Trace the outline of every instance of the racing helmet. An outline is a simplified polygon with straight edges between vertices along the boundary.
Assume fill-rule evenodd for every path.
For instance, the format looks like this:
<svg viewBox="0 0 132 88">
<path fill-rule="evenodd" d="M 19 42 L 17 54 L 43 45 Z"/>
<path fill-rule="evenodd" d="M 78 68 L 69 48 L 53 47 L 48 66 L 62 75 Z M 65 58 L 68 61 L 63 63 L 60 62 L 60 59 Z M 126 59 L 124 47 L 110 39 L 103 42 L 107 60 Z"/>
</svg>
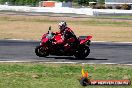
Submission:
<svg viewBox="0 0 132 88">
<path fill-rule="evenodd" d="M 61 32 L 62 31 L 67 27 L 67 23 L 65 21 L 61 21 L 59 24 L 59 28 Z"/>
</svg>

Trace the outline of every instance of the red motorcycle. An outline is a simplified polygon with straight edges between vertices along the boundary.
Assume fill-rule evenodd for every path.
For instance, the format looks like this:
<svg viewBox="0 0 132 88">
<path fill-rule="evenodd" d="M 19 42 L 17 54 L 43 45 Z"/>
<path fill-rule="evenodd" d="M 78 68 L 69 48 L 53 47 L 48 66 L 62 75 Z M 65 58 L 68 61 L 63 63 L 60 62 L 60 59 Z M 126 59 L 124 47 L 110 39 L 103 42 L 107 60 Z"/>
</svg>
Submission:
<svg viewBox="0 0 132 88">
<path fill-rule="evenodd" d="M 88 36 L 84 39 L 82 39 L 78 38 L 76 42 L 72 42 L 74 41 L 74 38 L 71 38 L 64 42 L 63 36 L 59 33 L 55 33 L 51 32 L 51 27 L 49 27 L 49 31 L 45 34 L 43 35 L 41 40 L 40 45 L 35 48 L 35 52 L 37 56 L 41 57 L 45 57 L 49 55 L 67 56 L 75 56 L 77 58 L 85 58 L 89 55 L 90 51 L 89 47 L 90 45 L 90 41 L 91 43 L 90 39 L 92 38 L 92 36 Z M 67 44 L 65 47 L 66 42 Z"/>
</svg>

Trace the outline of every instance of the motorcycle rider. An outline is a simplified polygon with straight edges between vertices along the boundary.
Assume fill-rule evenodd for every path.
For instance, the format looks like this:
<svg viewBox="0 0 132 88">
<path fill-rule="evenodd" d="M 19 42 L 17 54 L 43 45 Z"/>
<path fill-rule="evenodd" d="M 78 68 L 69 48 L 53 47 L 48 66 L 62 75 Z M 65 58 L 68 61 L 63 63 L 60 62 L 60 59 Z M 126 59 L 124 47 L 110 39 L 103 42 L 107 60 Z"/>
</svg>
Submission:
<svg viewBox="0 0 132 88">
<path fill-rule="evenodd" d="M 73 31 L 68 27 L 66 22 L 65 21 L 61 21 L 59 24 L 59 29 L 60 29 L 59 33 L 62 34 L 64 41 L 64 46 L 65 50 L 67 50 L 72 46 L 71 43 L 74 44 L 76 44 L 78 39 L 77 38 Z M 69 44 L 68 39 L 69 39 L 72 38 L 72 40 Z"/>
</svg>

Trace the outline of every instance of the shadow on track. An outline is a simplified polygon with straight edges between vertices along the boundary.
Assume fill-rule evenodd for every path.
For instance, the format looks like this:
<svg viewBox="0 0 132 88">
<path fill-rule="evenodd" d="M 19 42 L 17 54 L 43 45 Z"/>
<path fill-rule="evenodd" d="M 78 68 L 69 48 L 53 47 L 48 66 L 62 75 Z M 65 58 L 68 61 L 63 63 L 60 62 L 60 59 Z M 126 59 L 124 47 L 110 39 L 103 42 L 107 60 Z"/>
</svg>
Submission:
<svg viewBox="0 0 132 88">
<path fill-rule="evenodd" d="M 74 60 L 109 60 L 107 59 L 103 59 L 91 58 L 85 57 L 87 58 L 76 58 L 72 57 L 68 56 L 70 57 L 66 56 L 68 57 L 64 56 L 65 57 L 61 56 L 49 56 L 45 58 L 48 58 L 61 59 Z"/>
</svg>

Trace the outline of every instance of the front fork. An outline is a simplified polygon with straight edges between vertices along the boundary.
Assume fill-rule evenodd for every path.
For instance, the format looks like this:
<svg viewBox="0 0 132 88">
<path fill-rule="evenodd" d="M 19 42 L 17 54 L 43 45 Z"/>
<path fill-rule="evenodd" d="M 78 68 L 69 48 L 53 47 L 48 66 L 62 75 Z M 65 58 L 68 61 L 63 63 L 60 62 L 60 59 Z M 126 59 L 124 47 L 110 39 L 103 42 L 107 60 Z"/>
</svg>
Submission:
<svg viewBox="0 0 132 88">
<path fill-rule="evenodd" d="M 86 45 L 90 46 L 91 42 L 91 40 L 88 40 L 86 43 Z"/>
</svg>

